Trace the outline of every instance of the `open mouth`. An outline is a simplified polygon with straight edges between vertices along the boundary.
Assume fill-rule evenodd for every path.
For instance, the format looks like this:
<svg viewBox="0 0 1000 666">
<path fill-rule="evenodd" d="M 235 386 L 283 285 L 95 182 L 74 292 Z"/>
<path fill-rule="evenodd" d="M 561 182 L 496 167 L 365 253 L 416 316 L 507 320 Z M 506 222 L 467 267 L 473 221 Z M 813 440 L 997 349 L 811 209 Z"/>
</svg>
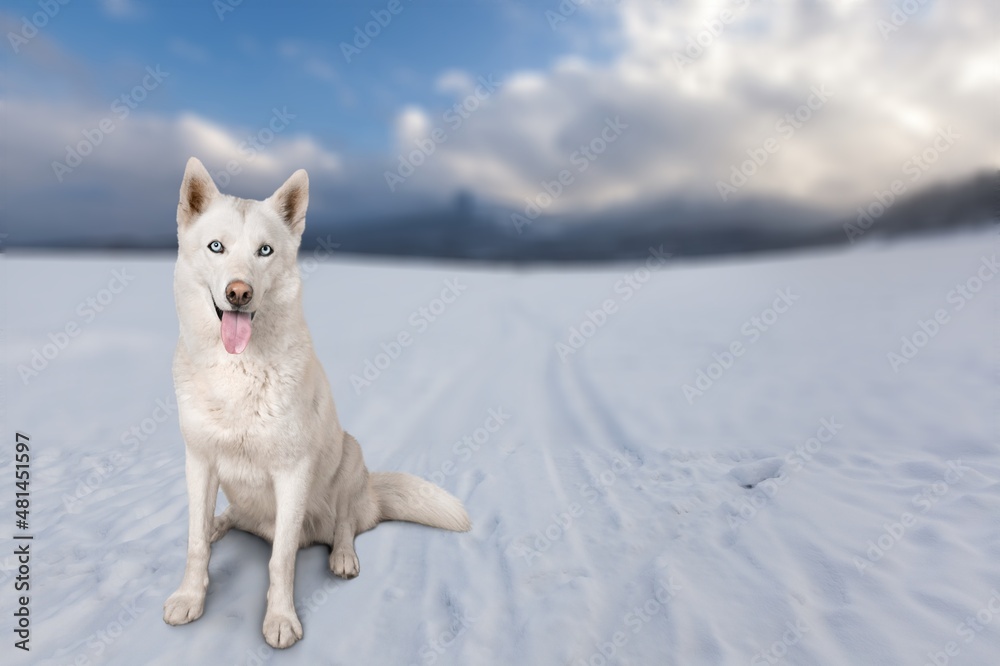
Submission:
<svg viewBox="0 0 1000 666">
<path fill-rule="evenodd" d="M 242 314 L 249 314 L 251 319 L 252 320 L 256 314 L 256 311 L 248 313 L 241 311 L 236 310 L 228 311 L 230 310 L 224 311 L 217 306 L 212 300 L 215 307 L 216 312 L 219 319 L 222 320 L 224 312 L 232 312 Z"/>
<path fill-rule="evenodd" d="M 226 351 L 231 354 L 240 354 L 245 350 L 249 343 L 252 331 L 252 322 L 257 312 L 249 312 L 238 310 L 223 310 L 216 305 L 213 296 L 212 301 L 221 324 L 220 329 L 221 338 Z"/>
</svg>

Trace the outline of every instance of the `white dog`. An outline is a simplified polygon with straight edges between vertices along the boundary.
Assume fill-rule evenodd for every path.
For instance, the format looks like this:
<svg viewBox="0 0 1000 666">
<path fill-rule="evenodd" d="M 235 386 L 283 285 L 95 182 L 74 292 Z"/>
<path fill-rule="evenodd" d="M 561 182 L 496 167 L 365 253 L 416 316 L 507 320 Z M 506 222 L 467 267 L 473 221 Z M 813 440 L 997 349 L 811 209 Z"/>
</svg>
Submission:
<svg viewBox="0 0 1000 666">
<path fill-rule="evenodd" d="M 303 630 L 294 608 L 293 585 L 297 549 L 316 543 L 331 545 L 329 567 L 338 577 L 353 578 L 360 570 L 353 543 L 356 535 L 386 520 L 403 520 L 456 531 L 470 530 L 470 521 L 460 501 L 439 487 L 406 473 L 368 473 L 357 441 L 341 428 L 325 374 L 314 352 L 302 309 L 297 253 L 304 228 L 308 197 L 308 176 L 303 169 L 293 174 L 270 198 L 259 202 L 221 194 L 201 162 L 191 157 L 184 173 L 177 212 L 179 249 L 173 286 L 181 332 L 173 366 L 180 425 L 186 444 L 186 470 L 190 517 L 186 568 L 180 588 L 164 603 L 164 621 L 177 626 L 202 616 L 208 582 L 209 546 L 233 527 L 256 534 L 273 544 L 263 633 L 268 645 L 285 648 L 302 638 Z M 222 515 L 213 518 L 219 485 L 230 503 Z"/>
</svg>

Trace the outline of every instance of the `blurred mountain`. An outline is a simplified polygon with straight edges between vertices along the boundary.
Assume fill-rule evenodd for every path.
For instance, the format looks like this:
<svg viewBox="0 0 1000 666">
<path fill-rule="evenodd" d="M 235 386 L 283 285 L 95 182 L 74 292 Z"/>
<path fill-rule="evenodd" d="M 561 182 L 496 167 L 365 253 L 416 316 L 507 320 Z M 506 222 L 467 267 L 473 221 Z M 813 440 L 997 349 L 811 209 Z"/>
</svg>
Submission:
<svg viewBox="0 0 1000 666">
<path fill-rule="evenodd" d="M 540 216 L 530 221 L 522 212 L 477 204 L 468 192 L 459 193 L 451 207 L 404 216 L 326 227 L 311 220 L 315 236 L 326 234 L 340 244 L 339 251 L 348 253 L 521 262 L 603 261 L 645 257 L 652 245 L 678 257 L 758 252 L 858 242 L 881 237 L 985 224 L 1000 215 L 1000 173 L 982 172 L 960 182 L 934 186 L 888 201 L 888 193 L 859 208 L 851 216 L 837 219 L 824 212 L 791 203 L 766 199 L 748 200 L 738 206 L 671 199 L 652 205 L 573 216 Z M 307 238 L 303 247 L 311 247 Z"/>
<path fill-rule="evenodd" d="M 325 220 L 319 211 L 310 215 L 302 247 L 306 252 L 334 242 L 339 253 L 512 262 L 587 262 L 643 258 L 652 246 L 676 256 L 698 256 L 771 251 L 869 241 L 876 238 L 985 224 L 1000 218 L 1000 172 L 981 172 L 959 182 L 932 186 L 902 197 L 881 193 L 849 216 L 838 218 L 825 211 L 777 199 L 747 199 L 737 204 L 670 198 L 651 204 L 573 215 L 541 215 L 531 220 L 521 212 L 477 201 L 470 191 L 458 191 L 450 205 L 406 214 L 344 223 Z M 67 239 L 45 246 L 51 249 L 175 249 L 176 237 L 172 225 L 157 237 L 121 238 L 111 242 L 88 239 Z"/>
</svg>

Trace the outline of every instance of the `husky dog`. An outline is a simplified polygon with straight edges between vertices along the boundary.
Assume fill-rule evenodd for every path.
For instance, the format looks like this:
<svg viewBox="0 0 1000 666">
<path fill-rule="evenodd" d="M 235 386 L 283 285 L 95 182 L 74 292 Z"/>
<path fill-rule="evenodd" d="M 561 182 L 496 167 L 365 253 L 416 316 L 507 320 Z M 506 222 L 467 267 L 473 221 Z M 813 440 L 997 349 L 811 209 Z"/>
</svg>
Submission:
<svg viewBox="0 0 1000 666">
<path fill-rule="evenodd" d="M 439 487 L 406 473 L 368 473 L 357 441 L 341 428 L 325 373 L 313 349 L 303 313 L 297 254 L 304 228 L 308 197 L 308 175 L 299 169 L 269 198 L 260 202 L 221 194 L 200 160 L 190 158 L 183 177 L 177 213 L 179 250 L 173 283 L 180 330 L 173 366 L 180 425 L 186 445 L 185 464 L 189 505 L 189 530 L 186 568 L 179 588 L 164 603 L 164 621 L 172 625 L 186 624 L 202 616 L 207 589 L 210 545 L 234 527 L 257 535 L 273 544 L 263 633 L 268 645 L 284 649 L 303 637 L 303 630 L 294 608 L 293 587 L 296 554 L 299 548 L 318 543 L 330 545 L 329 568 L 337 575 L 349 579 L 359 574 L 359 563 L 353 544 L 356 535 L 388 520 L 404 520 L 455 531 L 469 531 L 471 523 L 460 501 Z M 220 485 L 230 504 L 220 516 L 213 516 Z"/>
</svg>

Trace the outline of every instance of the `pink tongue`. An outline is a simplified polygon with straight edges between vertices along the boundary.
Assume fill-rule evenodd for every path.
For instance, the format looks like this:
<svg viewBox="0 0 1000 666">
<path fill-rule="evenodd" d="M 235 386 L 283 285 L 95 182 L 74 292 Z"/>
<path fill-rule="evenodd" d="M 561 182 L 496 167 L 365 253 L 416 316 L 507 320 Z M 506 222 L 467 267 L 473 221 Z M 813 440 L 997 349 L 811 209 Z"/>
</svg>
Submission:
<svg viewBox="0 0 1000 666">
<path fill-rule="evenodd" d="M 225 349 L 232 354 L 238 354 L 245 350 L 251 337 L 251 317 L 250 313 L 243 312 L 223 311 L 221 325 L 221 336 Z"/>
</svg>

